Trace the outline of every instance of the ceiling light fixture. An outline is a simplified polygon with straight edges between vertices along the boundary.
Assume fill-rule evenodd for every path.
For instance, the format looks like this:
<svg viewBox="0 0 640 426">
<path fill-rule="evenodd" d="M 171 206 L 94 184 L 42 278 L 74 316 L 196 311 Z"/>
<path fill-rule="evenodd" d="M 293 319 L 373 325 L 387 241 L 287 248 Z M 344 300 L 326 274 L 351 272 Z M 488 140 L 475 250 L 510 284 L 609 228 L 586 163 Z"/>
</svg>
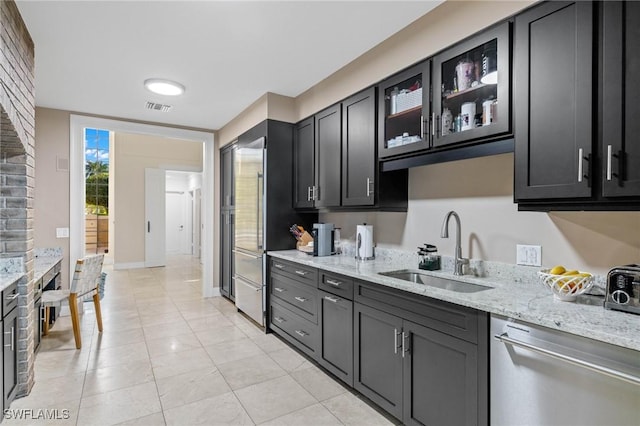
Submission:
<svg viewBox="0 0 640 426">
<path fill-rule="evenodd" d="M 175 96 L 183 94 L 186 88 L 181 84 L 170 80 L 163 79 L 153 78 L 144 81 L 144 86 L 150 91 L 157 94 L 171 96 Z"/>
</svg>

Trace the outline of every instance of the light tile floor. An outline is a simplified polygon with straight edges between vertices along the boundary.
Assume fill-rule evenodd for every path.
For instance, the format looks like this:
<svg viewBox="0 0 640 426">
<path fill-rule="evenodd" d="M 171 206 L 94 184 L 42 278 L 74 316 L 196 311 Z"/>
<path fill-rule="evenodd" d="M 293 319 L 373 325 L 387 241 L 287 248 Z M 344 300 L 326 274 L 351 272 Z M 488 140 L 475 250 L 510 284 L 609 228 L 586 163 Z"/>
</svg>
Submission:
<svg viewBox="0 0 640 426">
<path fill-rule="evenodd" d="M 254 425 L 391 425 L 389 420 L 273 335 L 264 333 L 238 312 L 232 303 L 221 297 L 205 299 L 201 298 L 200 265 L 190 256 L 169 257 L 167 267 L 116 271 L 104 266 L 108 276 L 102 307 L 104 331 L 98 334 L 91 302 L 86 304 L 82 320 L 83 349 L 76 351 L 69 317 L 60 317 L 48 336 L 43 338 L 35 363 L 35 384 L 29 396 L 15 400 L 11 406 L 11 413 L 32 416 L 22 420 L 5 417 L 4 425 L 22 424 L 131 425 Z"/>
</svg>

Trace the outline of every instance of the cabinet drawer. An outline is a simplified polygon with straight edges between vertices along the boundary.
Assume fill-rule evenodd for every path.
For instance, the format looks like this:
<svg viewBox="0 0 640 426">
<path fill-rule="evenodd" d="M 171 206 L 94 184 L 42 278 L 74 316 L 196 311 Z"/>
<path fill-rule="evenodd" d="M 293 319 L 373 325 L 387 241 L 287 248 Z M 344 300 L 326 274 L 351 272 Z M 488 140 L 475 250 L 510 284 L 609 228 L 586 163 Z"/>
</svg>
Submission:
<svg viewBox="0 0 640 426">
<path fill-rule="evenodd" d="M 287 306 L 297 314 L 317 324 L 317 289 L 313 289 L 289 278 L 275 274 L 271 276 L 270 289 L 270 294 L 273 299 L 277 299 Z"/>
<path fill-rule="evenodd" d="M 270 304 L 270 323 L 271 327 L 284 333 L 283 337 L 294 344 L 306 353 L 315 357 L 318 350 L 319 330 L 318 325 L 308 321 L 276 303 Z"/>
<path fill-rule="evenodd" d="M 2 291 L 2 316 L 4 317 L 12 311 L 18 304 L 18 293 L 17 282 Z"/>
<path fill-rule="evenodd" d="M 478 343 L 479 323 L 481 315 L 488 315 L 474 309 L 405 292 L 373 284 L 357 281 L 355 285 L 354 296 L 355 301 L 381 310 L 424 326 L 473 343 Z"/>
<path fill-rule="evenodd" d="M 350 278 L 336 274 L 329 273 L 322 271 L 320 273 L 319 288 L 330 293 L 340 296 L 349 300 L 353 300 L 353 280 Z"/>
<path fill-rule="evenodd" d="M 292 278 L 297 281 L 316 287 L 317 287 L 318 272 L 317 269 L 307 266 L 295 263 L 285 261 L 275 258 L 271 258 L 270 263 L 270 270 L 272 274 L 280 274 Z"/>
</svg>

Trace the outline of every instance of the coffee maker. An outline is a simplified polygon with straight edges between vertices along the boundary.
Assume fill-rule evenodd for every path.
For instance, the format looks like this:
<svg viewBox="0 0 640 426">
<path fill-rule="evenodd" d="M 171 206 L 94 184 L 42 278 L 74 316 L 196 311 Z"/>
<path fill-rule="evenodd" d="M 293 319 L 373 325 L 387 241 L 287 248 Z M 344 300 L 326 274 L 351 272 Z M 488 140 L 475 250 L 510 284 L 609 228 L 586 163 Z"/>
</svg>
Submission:
<svg viewBox="0 0 640 426">
<path fill-rule="evenodd" d="M 334 225 L 329 223 L 314 223 L 312 231 L 314 242 L 313 256 L 329 256 L 333 254 L 334 250 Z"/>
</svg>

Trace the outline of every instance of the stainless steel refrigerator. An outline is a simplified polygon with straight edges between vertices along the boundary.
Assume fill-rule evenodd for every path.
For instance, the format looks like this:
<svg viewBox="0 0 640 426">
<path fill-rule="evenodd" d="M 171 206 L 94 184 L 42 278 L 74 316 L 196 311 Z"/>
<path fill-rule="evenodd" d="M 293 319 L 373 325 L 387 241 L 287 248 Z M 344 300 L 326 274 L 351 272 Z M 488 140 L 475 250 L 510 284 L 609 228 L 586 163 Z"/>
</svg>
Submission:
<svg viewBox="0 0 640 426">
<path fill-rule="evenodd" d="M 234 170 L 235 228 L 233 255 L 235 266 L 234 278 L 236 306 L 259 324 L 264 326 L 264 277 L 266 273 L 264 228 L 266 212 L 265 205 L 265 191 L 266 193 L 264 166 L 265 158 L 265 138 L 262 137 L 249 143 L 240 145 L 235 151 Z"/>
<path fill-rule="evenodd" d="M 234 153 L 233 170 L 233 232 L 232 265 L 227 270 L 233 270 L 233 286 L 235 290 L 235 303 L 238 309 L 246 314 L 261 326 L 265 326 L 265 316 L 268 303 L 266 255 L 269 251 L 295 248 L 296 241 L 289 232 L 289 227 L 295 223 L 309 228 L 317 219 L 317 212 L 298 212 L 293 207 L 293 157 L 294 145 L 292 124 L 273 120 L 265 120 L 239 137 Z"/>
</svg>

